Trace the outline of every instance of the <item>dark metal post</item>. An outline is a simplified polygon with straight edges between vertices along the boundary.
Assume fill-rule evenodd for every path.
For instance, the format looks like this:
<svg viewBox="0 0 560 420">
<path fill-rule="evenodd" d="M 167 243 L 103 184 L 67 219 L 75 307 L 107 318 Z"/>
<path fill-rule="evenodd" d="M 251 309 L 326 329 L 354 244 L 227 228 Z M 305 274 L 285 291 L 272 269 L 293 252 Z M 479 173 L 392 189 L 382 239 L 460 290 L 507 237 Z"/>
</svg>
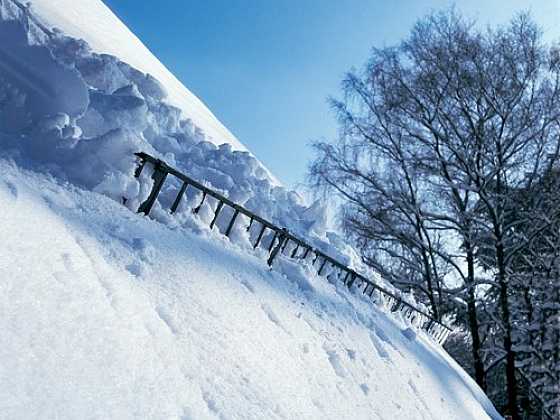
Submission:
<svg viewBox="0 0 560 420">
<path fill-rule="evenodd" d="M 322 265 L 321 266 L 318 272 L 318 275 L 321 276 L 322 271 L 325 266 L 327 262 L 327 259 L 325 258 Z"/>
<path fill-rule="evenodd" d="M 188 183 L 184 182 L 182 185 L 180 190 L 171 208 L 171 213 L 175 213 L 186 190 L 188 186 Z"/>
<path fill-rule="evenodd" d="M 431 318 L 428 323 L 426 328 L 425 329 L 424 327 L 425 331 L 430 332 L 431 329 L 433 325 L 434 322 Z"/>
<path fill-rule="evenodd" d="M 206 191 L 203 191 L 203 195 L 201 201 L 197 207 L 193 209 L 193 213 L 196 214 L 199 212 L 202 206 L 203 205 L 207 194 Z"/>
<path fill-rule="evenodd" d="M 276 239 L 278 235 L 278 233 L 279 232 L 275 231 L 274 235 L 268 249 L 269 252 L 271 252 L 274 246 Z"/>
<path fill-rule="evenodd" d="M 137 179 L 139 177 L 145 165 L 146 162 L 147 161 L 141 158 L 140 157 L 140 161 L 138 165 L 135 169 L 134 175 Z"/>
<path fill-rule="evenodd" d="M 210 224 L 210 229 L 212 230 L 217 220 L 224 203 L 223 201 L 219 201 L 219 202 L 215 211 L 215 215 Z"/>
<path fill-rule="evenodd" d="M 312 265 L 314 266 L 319 257 L 319 255 L 316 251 L 315 253 L 315 258 L 313 260 Z"/>
<path fill-rule="evenodd" d="M 255 249 L 257 248 L 261 240 L 266 229 L 266 226 L 264 225 L 262 225 L 262 227 L 260 231 L 256 241 L 253 247 Z"/>
<path fill-rule="evenodd" d="M 300 243 L 298 243 L 292 252 L 290 257 L 293 258 L 296 256 L 298 250 L 300 245 L 298 244 Z"/>
<path fill-rule="evenodd" d="M 384 295 L 386 300 L 387 306 L 391 306 L 393 305 L 395 301 L 393 297 L 392 296 L 388 296 L 388 295 L 384 293 Z"/>
<path fill-rule="evenodd" d="M 163 185 L 168 173 L 162 169 L 159 161 L 154 168 L 154 173 L 152 174 L 152 178 L 154 182 L 151 193 L 150 194 L 144 203 L 141 204 L 138 209 L 138 213 L 143 213 L 148 216 L 152 208 Z"/>
<path fill-rule="evenodd" d="M 234 225 L 236 219 L 239 213 L 239 211 L 240 210 L 236 209 L 232 218 L 229 224 L 225 233 L 225 235 L 229 237 L 229 236 Z"/>
<path fill-rule="evenodd" d="M 350 280 L 348 281 L 347 286 L 349 288 L 351 288 L 356 278 L 355 274 L 353 273 L 352 272 Z"/>
<path fill-rule="evenodd" d="M 283 247 L 285 242 L 288 238 L 287 237 L 287 233 L 286 229 L 282 229 L 282 230 L 279 236 L 279 240 L 278 244 L 271 253 L 269 257 L 267 262 L 269 266 L 272 266 L 272 264 L 274 260 L 277 255 L 281 250 Z M 275 236 L 276 238 L 276 233 Z"/>
<path fill-rule="evenodd" d="M 345 284 L 346 286 L 348 278 L 350 275 L 350 271 L 346 271 L 346 274 L 343 280 L 343 284 Z"/>
</svg>

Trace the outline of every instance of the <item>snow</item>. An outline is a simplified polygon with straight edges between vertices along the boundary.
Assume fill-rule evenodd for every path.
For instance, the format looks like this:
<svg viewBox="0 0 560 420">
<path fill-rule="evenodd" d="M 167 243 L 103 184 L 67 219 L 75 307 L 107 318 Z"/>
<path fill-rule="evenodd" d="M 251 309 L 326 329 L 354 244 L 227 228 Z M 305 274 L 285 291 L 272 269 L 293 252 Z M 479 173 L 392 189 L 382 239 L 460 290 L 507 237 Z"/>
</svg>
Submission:
<svg viewBox="0 0 560 420">
<path fill-rule="evenodd" d="M 137 69 L 156 78 L 167 90 L 169 102 L 180 109 L 199 127 L 208 135 L 207 140 L 220 144 L 226 142 L 232 144 L 236 150 L 247 150 L 227 128 L 223 126 L 207 107 L 176 78 L 122 22 L 113 13 L 101 0 L 31 0 L 31 8 L 41 20 L 48 26 L 54 26 L 70 36 L 87 41 L 95 52 L 113 55 Z"/>
<path fill-rule="evenodd" d="M 349 295 L 340 284 L 334 285 L 303 268 L 285 270 L 286 260 L 271 272 L 263 261 L 214 232 L 170 227 L 137 215 L 111 199 L 0 160 L 0 229 L 4 237 L 0 261 L 0 397 L 3 418 L 282 418 L 367 419 L 378 418 L 471 419 L 500 418 L 480 389 L 439 346 L 422 334 L 411 333 L 405 322 L 391 318 L 359 296 Z"/>
<path fill-rule="evenodd" d="M 368 275 L 356 252 L 329 226 L 324 205 L 306 202 L 300 195 L 280 186 L 261 163 L 223 132 L 211 113 L 181 86 L 100 1 L 34 0 L 30 11 L 15 0 L 0 0 L 0 213 L 0 230 L 4 237 L 0 252 L 0 414 L 5 418 L 436 418 L 500 418 L 479 388 L 438 345 L 399 316 L 387 316 L 384 306 L 375 307 L 362 294 L 352 295 L 328 270 L 319 278 L 308 263 L 301 266 L 279 256 L 270 272 L 263 250 L 252 250 L 256 230 L 246 231 L 240 222 L 227 240 L 222 234 L 228 221 L 225 210 L 212 232 L 208 227 L 216 203 L 207 199 L 196 215 L 191 211 L 201 200 L 191 188 L 173 216 L 167 211 L 180 185 L 167 180 L 149 219 L 134 212 L 152 188 L 149 166 L 135 179 L 135 151 L 150 153 L 216 189 L 234 201 L 305 238 L 326 253 Z"/>
<path fill-rule="evenodd" d="M 76 71 L 64 67 L 52 59 L 50 52 L 46 47 L 37 45 L 29 45 L 25 28 L 13 21 L 9 21 L 0 26 L 0 37 L 3 41 L 0 51 L 0 64 L 2 87 L 0 97 L 5 98 L 11 96 L 18 99 L 11 101 L 15 109 L 6 110 L 1 121 L 3 132 L 16 132 L 25 127 L 29 120 L 40 118 L 43 109 L 49 109 L 53 113 L 62 113 L 77 116 L 84 112 L 88 104 L 87 90 Z M 27 82 L 31 88 L 23 92 L 16 88 L 23 81 Z M 17 112 L 25 100 L 27 113 Z M 41 72 L 36 72 L 37 68 L 41 68 Z"/>
<path fill-rule="evenodd" d="M 184 117 L 180 109 L 167 103 L 165 86 L 148 74 L 144 74 L 115 56 L 95 53 L 85 41 L 69 37 L 59 32 L 53 33 L 37 22 L 36 16 L 13 0 L 5 0 L 0 6 L 0 31 L 10 27 L 8 43 L 0 45 L 0 52 L 9 52 L 11 67 L 0 67 L 0 77 L 7 81 L 4 85 L 5 94 L 0 96 L 0 106 L 9 111 L 4 114 L 9 123 L 0 135 L 5 147 L 24 164 L 47 171 L 79 186 L 105 194 L 120 202 L 124 198 L 131 209 L 143 201 L 145 191 L 132 176 L 135 168 L 134 152 L 143 151 L 162 159 L 178 169 L 224 193 L 227 197 L 281 226 L 288 226 L 293 233 L 310 238 L 314 246 L 361 271 L 366 270 L 357 254 L 327 225 L 326 209 L 318 202 L 309 204 L 297 193 L 280 186 L 257 159 L 248 152 L 235 150 L 230 142 L 216 146 L 192 120 Z M 32 100 L 37 94 L 36 77 L 41 77 L 45 86 L 59 86 L 72 74 L 71 82 L 63 83 L 57 100 L 80 104 L 77 108 L 57 108 L 49 100 L 45 103 Z M 177 183 L 166 182 L 154 216 L 164 223 L 175 223 L 181 216 L 171 221 L 161 209 L 170 205 L 179 187 Z M 212 209 L 206 203 L 200 214 L 211 218 Z M 40 57 L 27 53 L 31 49 L 45 52 Z M 27 77 L 21 77 L 20 68 L 28 69 Z M 178 213 L 189 213 L 190 209 L 183 206 Z M 73 9 L 68 5 L 67 16 L 73 16 Z M 35 69 L 51 68 L 46 74 Z"/>
</svg>

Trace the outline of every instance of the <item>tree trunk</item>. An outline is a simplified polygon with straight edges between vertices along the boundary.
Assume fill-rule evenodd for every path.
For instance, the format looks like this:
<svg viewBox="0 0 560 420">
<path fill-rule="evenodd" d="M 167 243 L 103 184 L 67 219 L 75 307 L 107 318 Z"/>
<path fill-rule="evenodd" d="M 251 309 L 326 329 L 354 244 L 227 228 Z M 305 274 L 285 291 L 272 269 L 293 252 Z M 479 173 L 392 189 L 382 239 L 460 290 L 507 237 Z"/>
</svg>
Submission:
<svg viewBox="0 0 560 420">
<path fill-rule="evenodd" d="M 479 333 L 479 329 L 476 305 L 476 300 L 474 284 L 474 254 L 470 243 L 466 243 L 467 255 L 467 284 L 468 288 L 467 303 L 467 312 L 469 327 L 472 339 L 472 352 L 475 375 L 475 379 L 479 386 L 485 391 L 486 389 L 485 370 L 481 352 L 481 341 Z"/>
<path fill-rule="evenodd" d="M 496 234 L 496 261 L 498 270 L 499 300 L 502 314 L 502 319 L 504 331 L 503 344 L 506 355 L 506 382 L 508 401 L 508 411 L 514 420 L 520 420 L 518 411 L 517 400 L 517 381 L 515 373 L 515 355 L 513 350 L 512 335 L 512 329 L 510 312 L 508 294 L 508 288 L 506 276 L 505 257 L 502 234 Z"/>
<path fill-rule="evenodd" d="M 425 251 L 421 251 L 423 263 L 425 271 L 425 280 L 426 280 L 430 304 L 432 307 L 432 315 L 436 320 L 441 321 L 440 315 L 437 303 L 435 298 L 435 294 L 433 284 L 431 273 L 431 269 L 429 259 Z"/>
</svg>

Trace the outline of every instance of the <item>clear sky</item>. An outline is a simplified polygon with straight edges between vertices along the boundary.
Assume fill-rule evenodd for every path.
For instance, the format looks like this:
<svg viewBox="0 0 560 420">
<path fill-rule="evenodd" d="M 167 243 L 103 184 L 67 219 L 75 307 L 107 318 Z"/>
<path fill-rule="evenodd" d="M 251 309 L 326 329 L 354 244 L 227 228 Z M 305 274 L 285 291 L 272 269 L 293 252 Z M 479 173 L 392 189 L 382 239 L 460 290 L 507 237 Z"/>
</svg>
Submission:
<svg viewBox="0 0 560 420">
<path fill-rule="evenodd" d="M 304 181 L 308 162 L 313 158 L 309 143 L 315 139 L 336 137 L 336 122 L 326 100 L 328 96 L 338 96 L 344 73 L 352 67 L 362 67 L 372 46 L 380 47 L 394 44 L 406 36 L 415 21 L 430 11 L 448 7 L 453 4 L 467 16 L 476 17 L 482 25 L 507 22 L 515 12 L 528 8 L 544 30 L 547 40 L 560 39 L 560 0 L 473 0 L 452 2 L 444 0 L 137 0 L 103 0 L 172 72 L 209 107 L 212 112 L 285 184 L 295 186 Z"/>
</svg>

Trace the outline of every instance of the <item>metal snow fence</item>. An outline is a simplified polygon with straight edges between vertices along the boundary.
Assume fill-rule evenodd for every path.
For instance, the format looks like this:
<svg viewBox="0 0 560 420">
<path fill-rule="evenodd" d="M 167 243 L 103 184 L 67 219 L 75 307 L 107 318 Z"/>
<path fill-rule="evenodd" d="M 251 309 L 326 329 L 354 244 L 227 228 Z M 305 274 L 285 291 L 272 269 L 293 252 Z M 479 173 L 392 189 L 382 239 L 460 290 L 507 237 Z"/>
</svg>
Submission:
<svg viewBox="0 0 560 420">
<path fill-rule="evenodd" d="M 148 216 L 168 176 L 173 176 L 181 182 L 181 186 L 170 208 L 170 214 L 176 212 L 188 188 L 192 188 L 202 193 L 202 197 L 200 203 L 192 209 L 193 213 L 199 212 L 207 197 L 211 197 L 217 201 L 210 227 L 214 227 L 221 213 L 225 207 L 232 209 L 233 213 L 225 230 L 224 234 L 229 237 L 238 219 L 240 214 L 248 218 L 250 223 L 245 227 L 247 231 L 257 224 L 261 225 L 253 246 L 264 248 L 269 252 L 267 262 L 270 267 L 277 256 L 281 254 L 292 259 L 303 261 L 312 258 L 312 266 L 317 268 L 317 272 L 320 277 L 330 269 L 338 270 L 337 278 L 343 282 L 348 288 L 354 287 L 360 289 L 363 294 L 368 296 L 377 303 L 383 304 L 393 312 L 399 311 L 413 324 L 428 332 L 438 343 L 443 344 L 451 331 L 450 327 L 437 320 L 424 311 L 407 302 L 400 297 L 319 250 L 313 247 L 305 241 L 291 233 L 285 228 L 279 227 L 193 179 L 171 167 L 164 162 L 145 153 L 134 153 L 139 159 L 139 165 L 134 174 L 138 178 L 147 163 L 153 165 L 153 172 L 151 176 L 154 182 L 149 197 L 138 207 L 138 211 Z M 268 231 L 272 232 L 272 240 L 265 246 L 263 242 L 264 234 Z"/>
</svg>

